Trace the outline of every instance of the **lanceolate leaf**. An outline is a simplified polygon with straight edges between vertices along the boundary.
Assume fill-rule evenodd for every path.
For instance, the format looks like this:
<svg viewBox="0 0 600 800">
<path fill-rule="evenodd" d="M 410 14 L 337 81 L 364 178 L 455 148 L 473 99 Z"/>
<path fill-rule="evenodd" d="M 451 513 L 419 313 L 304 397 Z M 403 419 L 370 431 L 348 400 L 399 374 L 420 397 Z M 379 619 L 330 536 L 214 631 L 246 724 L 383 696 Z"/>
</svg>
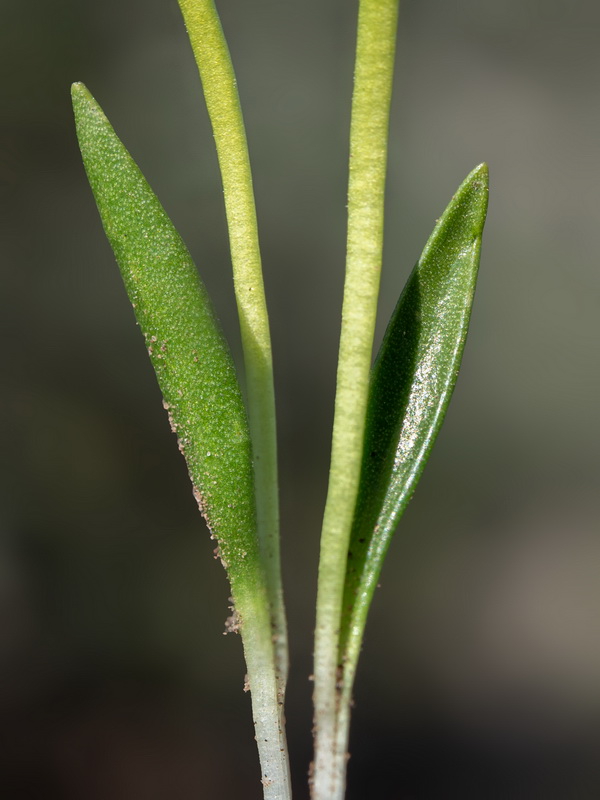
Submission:
<svg viewBox="0 0 600 800">
<path fill-rule="evenodd" d="M 177 435 L 180 449 L 186 458 L 196 497 L 213 535 L 218 538 L 222 557 L 227 563 L 238 560 L 242 565 L 241 552 L 251 553 L 256 546 L 249 435 L 243 406 L 232 361 L 207 296 L 188 251 L 148 184 L 120 141 L 100 108 L 82 84 L 72 87 L 78 137 L 87 173 L 106 232 L 113 249 L 158 379 L 172 428 Z"/>
<path fill-rule="evenodd" d="M 444 417 L 456 381 L 466 337 L 478 269 L 482 233 L 487 209 L 488 189 L 488 170 L 485 164 L 474 169 L 461 185 L 437 224 L 397 304 L 372 371 L 361 479 L 348 556 L 340 647 L 340 665 L 344 671 L 344 691 L 349 698 L 367 614 L 391 537 L 420 477 Z"/>
<path fill-rule="evenodd" d="M 287 797 L 288 778 L 284 736 L 281 727 L 269 604 L 257 536 L 251 444 L 246 415 L 230 353 L 190 255 L 159 202 L 93 97 L 82 84 L 74 84 L 72 92 L 78 138 L 86 170 L 107 235 L 115 254 L 161 388 L 169 420 L 186 461 L 198 504 L 218 545 L 218 552 L 229 576 L 235 608 L 231 627 L 242 632 L 265 788 L 265 797 Z"/>
</svg>

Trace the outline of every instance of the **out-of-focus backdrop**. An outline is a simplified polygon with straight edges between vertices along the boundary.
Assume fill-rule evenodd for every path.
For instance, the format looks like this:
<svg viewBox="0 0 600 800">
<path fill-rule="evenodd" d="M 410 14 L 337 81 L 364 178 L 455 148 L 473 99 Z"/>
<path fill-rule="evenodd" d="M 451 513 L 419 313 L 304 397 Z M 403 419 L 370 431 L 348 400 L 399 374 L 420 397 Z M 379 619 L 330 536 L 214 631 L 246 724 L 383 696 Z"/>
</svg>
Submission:
<svg viewBox="0 0 600 800">
<path fill-rule="evenodd" d="M 491 167 L 491 194 L 478 291 L 461 378 L 429 466 L 393 543 L 370 620 L 357 687 L 351 748 L 349 800 L 587 799 L 600 798 L 600 531 L 599 318 L 600 296 L 600 5 L 590 0 L 405 0 L 402 5 L 391 129 L 385 256 L 379 338 L 410 269 L 451 194 L 470 169 L 485 159 Z M 229 591 L 193 499 L 143 345 L 84 176 L 73 130 L 68 84 L 81 79 L 96 96 L 189 244 L 237 356 L 239 352 L 220 180 L 199 81 L 175 0 L 36 0 L 2 3 L 0 29 L 1 339 L 2 343 L 0 539 L 0 795 L 7 800 L 178 800 L 259 798 L 261 794 L 240 640 L 222 636 Z M 311 745 L 310 672 L 319 529 L 325 495 L 343 276 L 348 132 L 357 3 L 344 0 L 223 0 L 219 5 L 236 67 L 251 149 L 274 345 L 279 419 L 284 572 L 293 651 L 287 715 L 297 799 L 304 800 Z"/>
</svg>

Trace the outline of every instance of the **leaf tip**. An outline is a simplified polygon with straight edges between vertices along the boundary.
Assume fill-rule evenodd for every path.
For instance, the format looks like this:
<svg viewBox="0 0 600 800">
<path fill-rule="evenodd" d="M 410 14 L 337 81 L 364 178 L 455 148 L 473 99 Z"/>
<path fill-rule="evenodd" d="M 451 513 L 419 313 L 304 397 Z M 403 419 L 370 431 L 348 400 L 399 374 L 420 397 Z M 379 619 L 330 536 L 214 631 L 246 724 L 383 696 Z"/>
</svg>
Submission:
<svg viewBox="0 0 600 800">
<path fill-rule="evenodd" d="M 72 105 L 74 113 L 79 137 L 80 121 L 85 114 L 85 110 L 94 102 L 91 94 L 85 85 L 81 82 L 74 82 L 71 86 L 71 95 Z"/>
<path fill-rule="evenodd" d="M 487 163 L 483 162 L 474 169 L 467 178 L 464 185 L 469 187 L 471 192 L 475 195 L 479 194 L 484 207 L 483 214 L 487 212 L 487 200 L 489 192 L 489 169 Z"/>
<path fill-rule="evenodd" d="M 71 96 L 73 103 L 85 98 L 90 98 L 91 96 L 86 86 L 81 82 L 77 81 L 72 83 L 71 88 Z"/>
<path fill-rule="evenodd" d="M 487 163 L 483 162 L 476 167 L 469 173 L 460 186 L 446 212 L 452 216 L 462 208 L 462 214 L 466 209 L 470 209 L 467 215 L 473 225 L 477 238 L 481 236 L 487 212 L 489 188 L 489 169 Z"/>
<path fill-rule="evenodd" d="M 487 163 L 483 162 L 472 170 L 465 179 L 459 188 L 458 193 L 466 192 L 470 193 L 474 191 L 482 190 L 487 194 L 489 187 L 489 169 Z"/>
<path fill-rule="evenodd" d="M 487 163 L 483 162 L 473 169 L 467 179 L 474 180 L 479 180 L 483 181 L 487 185 L 489 182 L 489 168 Z"/>
</svg>

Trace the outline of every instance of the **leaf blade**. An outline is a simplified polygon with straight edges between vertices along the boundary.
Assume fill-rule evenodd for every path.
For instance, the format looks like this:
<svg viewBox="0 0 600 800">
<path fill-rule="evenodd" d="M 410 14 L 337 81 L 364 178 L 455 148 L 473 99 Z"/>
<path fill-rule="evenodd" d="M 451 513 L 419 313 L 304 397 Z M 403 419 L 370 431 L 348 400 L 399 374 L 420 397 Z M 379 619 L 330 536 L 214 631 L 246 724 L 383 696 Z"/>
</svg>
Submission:
<svg viewBox="0 0 600 800">
<path fill-rule="evenodd" d="M 251 444 L 246 414 L 231 355 L 189 252 L 159 202 L 93 97 L 82 84 L 73 84 L 72 93 L 78 138 L 85 166 L 107 236 L 113 248 L 163 394 L 165 408 L 185 459 L 198 503 L 218 546 L 218 552 L 229 576 L 235 612 L 232 628 L 242 634 L 264 784 L 266 798 L 288 797 L 287 755 L 280 711 L 269 603 L 261 553 L 258 545 Z"/>
<path fill-rule="evenodd" d="M 232 555 L 236 545 L 228 531 L 235 529 L 241 532 L 240 547 L 253 547 L 254 519 L 249 435 L 234 367 L 207 294 L 186 247 L 139 170 L 117 137 L 101 109 L 83 85 L 77 84 L 72 88 L 78 136 L 85 165 L 106 233 L 114 252 L 158 379 L 173 430 L 178 434 L 180 448 L 186 458 L 197 498 L 213 534 L 219 538 L 225 551 Z M 238 488 L 236 509 L 227 512 L 226 494 L 232 492 L 234 473 Z"/>
<path fill-rule="evenodd" d="M 457 377 L 467 333 L 478 268 L 482 233 L 487 210 L 488 184 L 488 167 L 483 163 L 466 177 L 439 220 L 396 306 L 372 372 L 361 481 L 348 556 L 339 654 L 344 676 L 344 693 L 349 700 L 368 611 L 390 541 L 400 517 L 414 492 L 444 418 Z"/>
</svg>

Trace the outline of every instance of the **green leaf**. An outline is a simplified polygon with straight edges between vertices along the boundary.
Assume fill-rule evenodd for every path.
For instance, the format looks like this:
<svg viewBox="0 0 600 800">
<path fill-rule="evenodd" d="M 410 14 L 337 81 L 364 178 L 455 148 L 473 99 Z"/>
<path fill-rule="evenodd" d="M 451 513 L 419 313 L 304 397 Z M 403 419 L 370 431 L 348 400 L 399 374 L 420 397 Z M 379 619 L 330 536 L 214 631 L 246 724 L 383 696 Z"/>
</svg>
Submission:
<svg viewBox="0 0 600 800">
<path fill-rule="evenodd" d="M 145 179 L 87 89 L 79 83 L 72 86 L 77 133 L 86 171 L 108 236 L 156 372 L 171 426 L 187 463 L 194 494 L 214 538 L 218 539 L 218 553 L 228 573 L 235 610 L 228 628 L 242 633 L 266 798 L 289 797 L 285 740 L 281 719 L 269 604 L 263 563 L 257 536 L 251 444 L 246 414 L 231 356 L 206 292 L 187 249 Z"/>
<path fill-rule="evenodd" d="M 222 558 L 227 563 L 238 563 L 244 568 L 256 547 L 252 471 L 248 428 L 233 363 L 204 288 L 186 247 L 138 168 L 116 135 L 99 106 L 82 84 L 75 84 L 72 91 L 78 138 L 86 169 L 106 233 L 113 249 L 158 379 L 173 432 L 177 434 L 179 447 L 186 459 L 196 498 L 212 534 L 218 538 Z"/>
<path fill-rule="evenodd" d="M 372 371 L 360 486 L 348 555 L 340 645 L 340 664 L 344 671 L 344 692 L 350 693 L 368 611 L 392 535 L 421 475 L 446 412 L 457 377 L 467 332 L 479 263 L 481 240 L 488 200 L 488 170 L 484 163 L 472 171 L 461 185 L 437 224 L 396 306 Z"/>
</svg>

